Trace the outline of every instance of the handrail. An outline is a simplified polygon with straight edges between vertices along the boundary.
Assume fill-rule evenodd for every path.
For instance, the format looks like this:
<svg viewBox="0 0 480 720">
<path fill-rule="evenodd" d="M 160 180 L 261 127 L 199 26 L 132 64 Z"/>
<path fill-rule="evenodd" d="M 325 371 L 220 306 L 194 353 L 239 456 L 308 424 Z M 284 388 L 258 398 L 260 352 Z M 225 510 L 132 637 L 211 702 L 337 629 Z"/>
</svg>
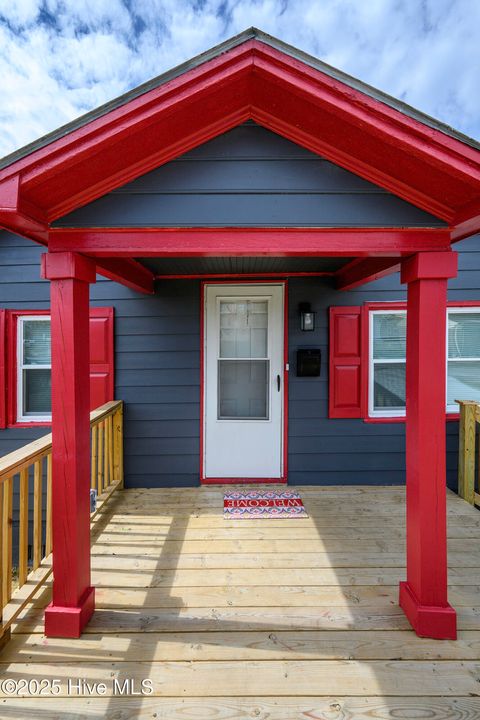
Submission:
<svg viewBox="0 0 480 720">
<path fill-rule="evenodd" d="M 476 426 L 480 421 L 480 403 L 473 401 L 466 401 L 456 400 L 460 407 L 459 444 L 458 471 L 458 495 L 471 504 L 480 506 L 480 493 L 476 492 L 475 471 L 476 441 Z M 477 487 L 480 487 L 480 462 L 479 462 L 477 482 Z"/>
<path fill-rule="evenodd" d="M 0 566 L 1 570 L 0 591 L 1 608 L 0 621 L 0 648 L 9 639 L 10 627 L 38 589 L 50 576 L 52 569 L 52 437 L 50 433 L 0 458 Z M 91 487 L 97 491 L 98 501 L 97 510 L 91 514 L 91 519 L 115 490 L 123 487 L 123 401 L 111 401 L 90 412 L 91 442 Z M 14 497 L 18 492 L 18 567 L 14 576 L 12 546 Z M 29 498 L 33 488 L 33 529 L 29 534 Z M 43 498 L 46 492 L 45 523 L 43 509 Z M 29 562 L 29 538 L 31 534 L 31 557 Z"/>
</svg>

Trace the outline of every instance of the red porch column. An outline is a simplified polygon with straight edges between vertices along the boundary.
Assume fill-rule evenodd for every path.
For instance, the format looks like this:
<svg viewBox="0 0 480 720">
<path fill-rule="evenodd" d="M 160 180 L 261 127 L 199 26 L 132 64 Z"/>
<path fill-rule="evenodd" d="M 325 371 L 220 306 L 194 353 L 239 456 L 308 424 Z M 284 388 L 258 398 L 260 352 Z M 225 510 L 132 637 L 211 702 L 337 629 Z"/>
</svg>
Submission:
<svg viewBox="0 0 480 720">
<path fill-rule="evenodd" d="M 446 481 L 446 429 L 445 424 L 446 402 L 446 330 L 447 280 L 457 275 L 457 254 L 452 252 L 417 253 L 403 263 L 401 281 L 408 284 L 407 320 L 406 389 L 406 486 L 407 520 L 407 582 L 400 582 L 400 604 L 418 636 L 442 639 L 456 639 L 456 613 L 447 600 Z"/>
<path fill-rule="evenodd" d="M 87 258 L 73 252 L 43 254 L 42 259 L 42 276 L 51 280 L 52 403 L 52 485 L 53 589 L 52 601 L 45 611 L 45 635 L 52 637 L 79 637 L 94 611 L 94 589 L 90 584 L 90 518 L 89 499 L 90 477 L 89 376 L 89 283 L 95 282 L 95 264 Z"/>
</svg>

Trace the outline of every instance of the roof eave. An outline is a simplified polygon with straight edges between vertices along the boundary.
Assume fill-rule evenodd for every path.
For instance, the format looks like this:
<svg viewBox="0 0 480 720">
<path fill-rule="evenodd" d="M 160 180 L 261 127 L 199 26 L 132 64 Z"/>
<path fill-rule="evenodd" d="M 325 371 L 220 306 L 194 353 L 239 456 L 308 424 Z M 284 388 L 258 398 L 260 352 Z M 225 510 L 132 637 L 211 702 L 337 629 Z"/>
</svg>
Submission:
<svg viewBox="0 0 480 720">
<path fill-rule="evenodd" d="M 257 40 L 283 53 L 376 100 L 421 123 L 445 134 L 480 151 L 480 143 L 446 124 L 379 90 L 280 40 L 254 27 L 250 27 L 244 31 L 154 78 L 86 113 L 0 159 L 0 170 L 48 145 L 131 101 L 203 64 L 212 60 L 250 40 Z"/>
</svg>

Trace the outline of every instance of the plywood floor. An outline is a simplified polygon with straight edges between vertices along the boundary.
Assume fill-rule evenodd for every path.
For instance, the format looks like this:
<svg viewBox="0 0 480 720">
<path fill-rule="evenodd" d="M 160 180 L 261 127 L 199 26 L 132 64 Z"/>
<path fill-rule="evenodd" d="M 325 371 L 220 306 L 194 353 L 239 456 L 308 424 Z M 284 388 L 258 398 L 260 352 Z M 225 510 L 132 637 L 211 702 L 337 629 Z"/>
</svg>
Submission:
<svg viewBox="0 0 480 720">
<path fill-rule="evenodd" d="M 455 642 L 421 640 L 414 635 L 397 604 L 398 581 L 404 578 L 404 490 L 399 488 L 300 488 L 309 519 L 226 521 L 222 517 L 223 488 L 199 489 L 122 491 L 95 520 L 92 562 L 98 609 L 84 636 L 78 641 L 47 639 L 42 635 L 42 609 L 49 599 L 49 589 L 44 590 L 16 628 L 9 643 L 0 656 L 0 718 L 43 718 L 69 720 L 84 718 L 156 718 L 160 720 L 232 720 L 242 718 L 262 720 L 369 720 L 425 718 L 431 720 L 480 719 L 480 513 L 449 493 L 449 529 L 450 599 L 459 612 L 459 639 Z M 34 698 L 5 698 L 12 689 L 4 680 L 29 681 Z M 122 687 L 141 693 L 141 681 L 149 679 L 154 695 L 118 695 Z M 52 697 L 48 681 L 59 679 L 60 697 Z M 43 680 L 43 697 L 35 682 Z"/>
</svg>

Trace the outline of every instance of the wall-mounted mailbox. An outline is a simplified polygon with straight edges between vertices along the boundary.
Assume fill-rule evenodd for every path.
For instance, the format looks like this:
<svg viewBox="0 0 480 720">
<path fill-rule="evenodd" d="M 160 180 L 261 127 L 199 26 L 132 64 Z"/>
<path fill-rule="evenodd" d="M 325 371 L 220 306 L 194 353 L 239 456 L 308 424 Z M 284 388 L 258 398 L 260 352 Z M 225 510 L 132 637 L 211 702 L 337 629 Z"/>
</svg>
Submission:
<svg viewBox="0 0 480 720">
<path fill-rule="evenodd" d="M 321 349 L 308 348 L 310 349 L 301 349 L 297 350 L 297 377 L 316 377 L 320 376 L 321 364 Z"/>
</svg>

